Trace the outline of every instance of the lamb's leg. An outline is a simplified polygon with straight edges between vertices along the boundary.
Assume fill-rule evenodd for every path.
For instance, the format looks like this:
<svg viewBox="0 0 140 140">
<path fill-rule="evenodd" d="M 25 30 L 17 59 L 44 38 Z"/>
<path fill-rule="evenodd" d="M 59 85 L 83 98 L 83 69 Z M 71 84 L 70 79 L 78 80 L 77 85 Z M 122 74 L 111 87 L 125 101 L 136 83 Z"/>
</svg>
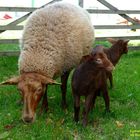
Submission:
<svg viewBox="0 0 140 140">
<path fill-rule="evenodd" d="M 80 97 L 76 95 L 74 95 L 74 118 L 75 122 L 78 122 L 79 121 L 79 117 L 80 105 Z"/>
<path fill-rule="evenodd" d="M 97 96 L 101 96 L 101 93 L 99 88 L 96 92 Z"/>
<path fill-rule="evenodd" d="M 43 111 L 44 109 L 47 113 L 48 109 L 48 104 L 47 91 L 47 87 L 49 86 L 46 86 L 46 88 L 45 92 L 43 96 L 42 105 L 41 104 L 40 115 Z"/>
<path fill-rule="evenodd" d="M 66 100 L 66 94 L 67 86 L 67 82 L 70 72 L 71 71 L 68 71 L 64 72 L 64 73 L 61 77 L 61 81 L 62 83 L 61 87 L 62 97 L 62 103 L 61 101 L 62 108 L 66 108 L 67 107 Z"/>
<path fill-rule="evenodd" d="M 108 112 L 110 112 L 110 101 L 108 91 L 107 86 L 103 88 L 103 96 L 105 103 L 107 113 Z"/>
<path fill-rule="evenodd" d="M 109 75 L 110 87 L 112 90 L 113 86 L 113 77 L 111 72 Z"/>
<path fill-rule="evenodd" d="M 100 95 L 100 89 L 98 90 L 96 90 L 94 96 L 93 94 L 93 98 L 90 108 L 91 111 L 93 109 L 95 105 L 95 101 L 98 95 L 99 97 Z"/>
<path fill-rule="evenodd" d="M 87 96 L 85 102 L 85 108 L 83 112 L 83 122 L 82 122 L 84 127 L 86 127 L 86 126 L 88 122 L 88 114 L 90 110 L 91 105 L 93 100 L 93 94 L 91 94 Z"/>
</svg>

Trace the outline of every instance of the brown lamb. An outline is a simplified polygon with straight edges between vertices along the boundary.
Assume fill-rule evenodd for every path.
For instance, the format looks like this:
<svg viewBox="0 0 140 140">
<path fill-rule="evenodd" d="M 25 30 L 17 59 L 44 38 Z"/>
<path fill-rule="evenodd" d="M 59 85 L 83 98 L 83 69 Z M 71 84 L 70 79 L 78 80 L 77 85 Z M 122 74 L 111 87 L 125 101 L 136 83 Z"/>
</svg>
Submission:
<svg viewBox="0 0 140 140">
<path fill-rule="evenodd" d="M 80 98 L 81 96 L 85 96 L 85 107 L 83 113 L 83 126 L 86 126 L 88 122 L 88 114 L 91 108 L 95 101 L 96 97 L 98 94 L 98 90 L 101 90 L 103 93 L 103 97 L 105 101 L 106 111 L 108 111 L 110 110 L 109 103 L 109 99 L 106 78 L 106 71 L 112 71 L 114 66 L 112 64 L 107 58 L 106 54 L 102 52 L 97 53 L 96 51 L 96 53 L 84 57 L 83 60 L 85 61 L 81 61 L 81 63 L 75 70 L 72 77 L 72 89 L 74 101 L 74 119 L 77 123 L 79 120 L 80 102 Z"/>
<path fill-rule="evenodd" d="M 127 54 L 128 50 L 128 46 L 127 48 L 129 40 L 123 40 L 121 39 L 117 40 L 112 38 L 108 38 L 108 41 L 112 44 L 111 48 L 106 48 L 102 45 L 95 45 L 97 46 L 93 49 L 92 53 L 93 53 L 97 51 L 97 52 L 102 51 L 106 54 L 109 60 L 111 61 L 114 66 L 116 66 L 117 62 L 118 63 L 120 59 L 123 54 Z M 108 77 L 110 82 L 110 86 L 112 89 L 113 85 L 113 79 L 112 72 L 107 72 Z"/>
</svg>

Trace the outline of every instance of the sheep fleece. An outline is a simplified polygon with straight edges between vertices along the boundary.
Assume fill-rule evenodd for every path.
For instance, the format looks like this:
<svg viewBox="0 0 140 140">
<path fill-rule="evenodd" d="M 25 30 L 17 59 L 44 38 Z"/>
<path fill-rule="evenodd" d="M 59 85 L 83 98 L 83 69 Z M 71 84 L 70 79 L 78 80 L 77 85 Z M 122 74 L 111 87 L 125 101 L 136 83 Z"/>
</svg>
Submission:
<svg viewBox="0 0 140 140">
<path fill-rule="evenodd" d="M 35 72 L 42 73 L 52 78 L 55 76 L 61 75 L 63 71 L 70 70 L 78 64 L 82 56 L 89 54 L 94 40 L 94 30 L 88 14 L 85 10 L 77 6 L 63 2 L 56 2 L 45 7 L 37 10 L 31 14 L 27 21 L 23 31 L 23 33 L 20 44 L 21 51 L 19 59 L 19 69 L 20 73 L 31 72 Z"/>
</svg>

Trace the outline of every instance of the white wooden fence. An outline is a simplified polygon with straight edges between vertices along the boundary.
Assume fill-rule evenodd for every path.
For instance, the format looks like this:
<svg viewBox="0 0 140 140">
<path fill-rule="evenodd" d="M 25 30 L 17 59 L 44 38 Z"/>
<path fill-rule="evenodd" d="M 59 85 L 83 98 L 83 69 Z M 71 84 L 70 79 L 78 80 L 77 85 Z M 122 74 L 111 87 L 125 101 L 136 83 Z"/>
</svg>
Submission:
<svg viewBox="0 0 140 140">
<path fill-rule="evenodd" d="M 97 29 L 132 29 L 140 29 L 140 22 L 138 22 L 133 19 L 126 14 L 140 14 L 140 10 L 120 10 L 115 7 L 109 3 L 105 0 L 96 0 L 98 1 L 105 6 L 111 10 L 105 10 L 99 9 L 101 10 L 91 9 L 85 9 L 90 13 L 92 13 L 97 14 L 95 13 L 102 14 L 117 14 L 124 18 L 128 21 L 132 23 L 132 25 L 98 25 L 94 26 L 96 30 Z M 38 8 L 24 7 L 0 7 L 0 12 L 6 11 L 13 12 L 17 11 L 20 12 L 28 12 L 27 14 L 12 22 L 6 25 L 0 25 L 0 33 L 2 33 L 8 30 L 22 30 L 23 28 L 23 26 L 18 24 L 24 21 L 33 11 L 37 9 Z M 0 44 L 17 44 L 19 41 L 19 39 L 0 39 Z M 136 40 L 140 40 L 140 35 L 138 36 L 121 36 L 113 37 L 114 38 L 125 39 Z M 0 56 L 3 55 L 9 55 L 7 56 L 13 55 L 17 55 L 20 53 L 17 51 L 11 51 L 1 52 L 0 50 Z M 40 7 L 41 8 L 48 4 L 58 1 L 61 1 L 59 0 L 52 0 L 52 1 Z M 106 37 L 97 37 L 96 40 L 106 40 Z M 129 47 L 129 49 L 136 50 L 140 49 L 140 47 Z M 83 0 L 79 0 L 79 4 L 82 8 L 83 6 Z M 109 36 L 111 37 L 113 36 Z M 10 48 L 9 49 L 10 51 Z"/>
</svg>

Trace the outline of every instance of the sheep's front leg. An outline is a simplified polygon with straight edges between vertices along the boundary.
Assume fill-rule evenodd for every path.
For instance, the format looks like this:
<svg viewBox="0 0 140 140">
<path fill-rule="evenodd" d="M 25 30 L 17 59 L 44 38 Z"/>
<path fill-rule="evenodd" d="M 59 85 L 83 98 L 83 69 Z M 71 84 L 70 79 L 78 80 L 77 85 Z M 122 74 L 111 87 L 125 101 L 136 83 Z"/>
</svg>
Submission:
<svg viewBox="0 0 140 140">
<path fill-rule="evenodd" d="M 80 105 L 80 96 L 74 95 L 74 118 L 75 122 L 78 122 L 79 121 L 79 117 Z"/>
<path fill-rule="evenodd" d="M 85 102 L 85 108 L 83 112 L 83 126 L 86 127 L 88 122 L 88 114 L 90 110 L 93 99 L 93 95 L 91 94 L 87 96 Z"/>
<path fill-rule="evenodd" d="M 66 100 L 66 94 L 67 86 L 67 82 L 70 72 L 71 71 L 66 71 L 66 73 L 65 71 L 61 77 L 62 86 L 61 84 L 62 99 L 62 103 L 61 101 L 62 108 L 66 109 L 65 108 L 67 107 Z"/>
</svg>

